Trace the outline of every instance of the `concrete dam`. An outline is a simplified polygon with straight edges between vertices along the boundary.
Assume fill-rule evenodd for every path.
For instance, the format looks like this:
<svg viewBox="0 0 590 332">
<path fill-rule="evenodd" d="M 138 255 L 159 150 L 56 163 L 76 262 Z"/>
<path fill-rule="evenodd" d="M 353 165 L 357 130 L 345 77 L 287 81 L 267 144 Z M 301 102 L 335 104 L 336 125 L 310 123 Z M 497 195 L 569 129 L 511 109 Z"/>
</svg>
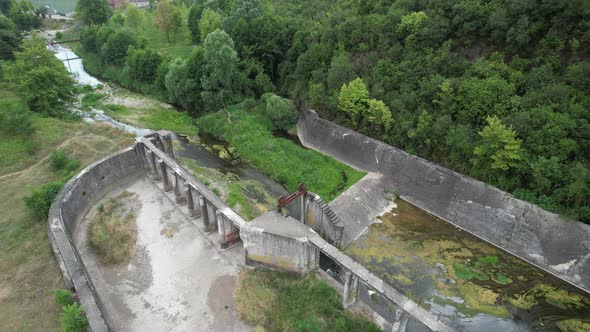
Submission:
<svg viewBox="0 0 590 332">
<path fill-rule="evenodd" d="M 545 300 L 553 289 L 566 292 L 566 298 L 559 298 L 561 320 L 590 315 L 587 293 L 590 283 L 590 229 L 581 223 L 569 222 L 472 179 L 467 178 L 322 119 L 312 112 L 305 112 L 298 124 L 298 133 L 303 144 L 370 173 L 329 204 L 313 193 L 304 190 L 280 212 L 273 211 L 247 222 L 204 184 L 177 162 L 170 133 L 162 131 L 138 138 L 133 146 L 89 166 L 66 184 L 51 207 L 48 222 L 48 235 L 68 288 L 74 289 L 86 313 L 92 331 L 145 330 L 194 330 L 195 326 L 205 326 L 209 330 L 251 330 L 238 318 L 232 303 L 232 291 L 236 273 L 245 266 L 303 274 L 314 273 L 335 287 L 342 295 L 343 307 L 358 307 L 372 316 L 386 331 L 440 331 L 497 329 L 530 330 L 536 326 L 511 322 L 515 315 L 524 316 L 526 309 L 500 309 L 500 302 L 509 302 L 491 292 L 493 280 L 517 299 L 519 294 L 538 294 L 531 300 L 546 310 Z M 99 203 L 124 192 L 132 193 L 137 215 L 137 247 L 128 267 L 116 270 L 102 267 L 89 249 L 85 238 L 88 225 Z M 480 278 L 456 284 L 463 274 L 474 271 L 469 259 L 476 263 Z M 438 234 L 418 244 L 413 237 L 404 243 L 400 233 L 419 235 Z M 534 282 L 516 280 L 525 271 L 538 274 Z M 543 269 L 526 270 L 520 260 L 514 255 Z M 469 313 L 446 310 L 461 306 L 470 308 Z M 473 297 L 485 298 L 495 303 L 478 303 Z M 426 250 L 428 242 L 440 249 L 435 252 Z M 513 275 L 502 268 L 511 263 Z M 487 244 L 480 244 L 480 238 L 510 253 Z M 534 288 L 515 288 L 519 282 Z M 529 313 L 532 322 L 540 313 Z M 453 288 L 460 288 L 458 301 Z M 465 235 L 456 236 L 457 226 Z M 458 245 L 442 235 L 453 237 Z"/>
</svg>

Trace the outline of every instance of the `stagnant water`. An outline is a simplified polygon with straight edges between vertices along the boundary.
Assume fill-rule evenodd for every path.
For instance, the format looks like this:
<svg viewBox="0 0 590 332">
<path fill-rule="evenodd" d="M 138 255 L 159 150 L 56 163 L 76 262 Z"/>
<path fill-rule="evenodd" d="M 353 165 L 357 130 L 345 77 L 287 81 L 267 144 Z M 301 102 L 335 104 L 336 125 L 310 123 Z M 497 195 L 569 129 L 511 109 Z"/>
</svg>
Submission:
<svg viewBox="0 0 590 332">
<path fill-rule="evenodd" d="M 394 209 L 380 217 L 381 223 L 373 224 L 365 234 L 347 248 L 346 252 L 362 263 L 394 287 L 444 319 L 474 331 L 559 331 L 558 325 L 569 324 L 562 322 L 569 319 L 590 320 L 590 297 L 586 293 L 555 277 L 400 199 Z"/>
</svg>

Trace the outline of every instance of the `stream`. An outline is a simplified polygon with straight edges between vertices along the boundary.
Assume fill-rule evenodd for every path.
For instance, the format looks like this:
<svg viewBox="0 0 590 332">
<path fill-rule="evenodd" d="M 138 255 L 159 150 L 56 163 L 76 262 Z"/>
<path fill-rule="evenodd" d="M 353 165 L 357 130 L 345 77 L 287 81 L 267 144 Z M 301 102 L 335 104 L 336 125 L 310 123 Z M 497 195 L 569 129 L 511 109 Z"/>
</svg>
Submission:
<svg viewBox="0 0 590 332">
<path fill-rule="evenodd" d="M 248 219 L 275 207 L 277 198 L 287 193 L 286 189 L 272 179 L 243 162 L 229 158 L 222 158 L 220 152 L 227 149 L 226 143 L 201 135 L 197 140 L 173 133 L 173 138 L 175 149 L 175 153 L 180 163 L 184 164 L 200 180 L 208 182 L 211 189 L 217 189 L 223 197 L 230 191 L 224 183 L 237 183 L 242 193 L 246 198 L 254 211 L 242 216 Z M 89 85 L 95 88 L 100 85 L 104 86 L 107 94 L 113 94 L 113 90 L 109 88 L 108 84 L 102 82 L 85 71 L 81 60 L 71 49 L 58 44 L 49 47 L 56 53 L 56 57 L 64 62 L 65 66 L 80 85 Z M 84 122 L 92 123 L 104 123 L 139 137 L 155 132 L 148 128 L 141 128 L 120 122 L 107 115 L 102 109 L 92 109 L 86 112 L 80 111 Z M 207 179 L 199 178 L 199 175 L 206 176 Z"/>
</svg>

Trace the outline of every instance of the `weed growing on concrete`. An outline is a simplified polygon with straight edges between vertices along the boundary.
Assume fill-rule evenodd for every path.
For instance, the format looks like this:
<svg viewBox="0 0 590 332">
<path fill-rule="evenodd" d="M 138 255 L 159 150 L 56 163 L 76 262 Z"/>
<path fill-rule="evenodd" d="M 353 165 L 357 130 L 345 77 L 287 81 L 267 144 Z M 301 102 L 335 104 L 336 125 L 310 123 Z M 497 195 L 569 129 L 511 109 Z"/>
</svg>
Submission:
<svg viewBox="0 0 590 332">
<path fill-rule="evenodd" d="M 56 289 L 55 292 L 55 301 L 57 305 L 61 308 L 62 308 L 69 305 L 73 303 L 72 293 L 70 290 L 64 289 Z"/>
<path fill-rule="evenodd" d="M 61 332 L 82 332 L 86 331 L 88 321 L 85 315 L 82 307 L 79 304 L 76 303 L 62 307 L 64 308 L 60 316 Z"/>
<path fill-rule="evenodd" d="M 104 263 L 119 264 L 128 261 L 135 241 L 134 223 L 135 217 L 132 210 L 127 204 L 132 195 L 126 191 L 121 194 L 111 198 L 106 202 L 98 207 L 97 212 L 90 225 L 89 230 L 89 238 L 91 246 L 97 255 Z"/>
</svg>

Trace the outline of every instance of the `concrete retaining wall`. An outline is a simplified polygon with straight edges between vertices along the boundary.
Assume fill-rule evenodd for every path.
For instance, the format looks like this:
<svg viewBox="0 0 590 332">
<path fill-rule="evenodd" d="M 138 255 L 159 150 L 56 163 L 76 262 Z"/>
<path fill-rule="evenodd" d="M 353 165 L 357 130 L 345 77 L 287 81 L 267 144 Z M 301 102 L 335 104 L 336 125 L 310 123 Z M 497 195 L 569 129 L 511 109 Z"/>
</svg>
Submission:
<svg viewBox="0 0 590 332">
<path fill-rule="evenodd" d="M 122 179 L 133 175 L 140 171 L 140 164 L 134 148 L 130 147 L 101 160 L 89 166 L 65 184 L 50 209 L 48 220 L 48 237 L 62 273 L 67 288 L 75 290 L 86 313 L 91 331 L 108 331 L 108 320 L 101 309 L 102 305 L 90 278 L 74 244 L 73 235 L 77 231 L 78 223 L 86 210 L 105 192 L 106 188 L 116 183 Z"/>
<path fill-rule="evenodd" d="M 569 221 L 529 203 L 516 199 L 509 194 L 482 182 L 465 176 L 343 127 L 321 118 L 314 111 L 306 111 L 300 118 L 298 125 L 299 138 L 304 145 L 322 152 L 359 169 L 384 174 L 383 185 L 385 189 L 399 192 L 405 200 L 514 254 L 590 292 L 590 226 L 576 221 Z"/>
</svg>

